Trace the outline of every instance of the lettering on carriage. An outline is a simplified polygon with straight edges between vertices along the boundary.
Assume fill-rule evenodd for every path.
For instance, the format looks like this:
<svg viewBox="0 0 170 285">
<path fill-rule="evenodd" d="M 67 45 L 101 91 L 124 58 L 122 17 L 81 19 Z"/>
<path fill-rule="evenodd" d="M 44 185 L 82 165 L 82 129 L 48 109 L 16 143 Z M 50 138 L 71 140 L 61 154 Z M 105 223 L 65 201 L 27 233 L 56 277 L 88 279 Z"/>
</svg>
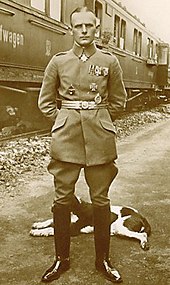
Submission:
<svg viewBox="0 0 170 285">
<path fill-rule="evenodd" d="M 24 36 L 23 34 L 16 31 L 12 31 L 7 29 L 1 24 L 0 27 L 0 43 L 3 42 L 9 44 L 14 48 L 17 48 L 19 46 L 23 46 L 24 44 Z"/>
<path fill-rule="evenodd" d="M 52 55 L 51 54 L 52 46 L 52 44 L 50 40 L 46 40 L 46 51 L 45 55 L 48 56 Z"/>
</svg>

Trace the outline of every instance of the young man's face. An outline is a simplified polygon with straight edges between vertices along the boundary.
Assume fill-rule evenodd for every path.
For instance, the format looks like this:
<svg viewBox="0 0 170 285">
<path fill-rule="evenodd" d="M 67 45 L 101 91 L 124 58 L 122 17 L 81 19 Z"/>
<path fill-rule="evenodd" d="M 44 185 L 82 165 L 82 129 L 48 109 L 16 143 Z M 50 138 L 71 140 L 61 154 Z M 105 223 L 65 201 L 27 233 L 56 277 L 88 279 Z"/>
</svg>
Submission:
<svg viewBox="0 0 170 285">
<path fill-rule="evenodd" d="M 78 13 L 74 13 L 72 16 L 72 31 L 74 40 L 80 45 L 85 47 L 92 43 L 95 37 L 96 29 L 96 19 L 95 15 L 91 12 L 80 12 Z"/>
</svg>

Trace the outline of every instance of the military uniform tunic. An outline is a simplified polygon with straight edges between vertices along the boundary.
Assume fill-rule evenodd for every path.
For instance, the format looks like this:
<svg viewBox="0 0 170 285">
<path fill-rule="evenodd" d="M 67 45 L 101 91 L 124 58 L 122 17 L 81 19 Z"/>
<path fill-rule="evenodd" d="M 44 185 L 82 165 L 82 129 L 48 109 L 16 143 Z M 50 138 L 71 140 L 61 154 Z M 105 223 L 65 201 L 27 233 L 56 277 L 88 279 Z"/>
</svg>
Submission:
<svg viewBox="0 0 170 285">
<path fill-rule="evenodd" d="M 104 52 L 96 48 L 93 43 L 85 49 L 75 44 L 71 50 L 53 56 L 46 69 L 38 103 L 40 109 L 46 117 L 50 118 L 54 123 L 52 128 L 51 157 L 57 160 L 67 162 L 85 165 L 88 166 L 104 164 L 113 161 L 117 158 L 117 154 L 115 142 L 115 128 L 113 122 L 117 115 L 124 109 L 126 97 L 126 93 L 122 79 L 122 71 L 116 57 L 108 52 Z M 75 101 L 83 101 L 85 108 L 76 109 L 72 108 L 63 108 L 62 103 L 66 100 L 75 103 Z M 88 101 L 95 103 L 99 108 L 88 108 Z M 61 109 L 57 108 L 57 101 L 61 101 Z M 105 106 L 100 108 L 100 104 Z"/>
</svg>

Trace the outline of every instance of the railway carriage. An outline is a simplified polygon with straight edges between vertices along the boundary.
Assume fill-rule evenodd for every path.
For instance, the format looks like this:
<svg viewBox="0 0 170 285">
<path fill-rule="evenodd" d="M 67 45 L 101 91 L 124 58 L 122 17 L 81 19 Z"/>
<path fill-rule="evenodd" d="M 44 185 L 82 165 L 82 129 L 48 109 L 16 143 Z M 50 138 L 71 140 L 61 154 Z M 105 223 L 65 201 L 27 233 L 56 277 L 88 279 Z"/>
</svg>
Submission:
<svg viewBox="0 0 170 285">
<path fill-rule="evenodd" d="M 94 3 L 96 14 L 99 18 L 101 23 L 101 29 L 98 44 L 102 49 L 105 44 L 112 53 L 116 54 L 120 62 L 122 69 L 123 69 L 124 81 L 128 94 L 128 102 L 136 102 L 135 98 L 139 98 L 145 105 L 146 99 L 150 100 L 158 94 L 158 90 L 162 92 L 168 83 L 168 61 L 169 45 L 163 42 L 148 30 L 145 26 L 137 17 L 132 15 L 123 7 L 115 1 L 109 0 L 107 1 L 99 0 Z"/>
<path fill-rule="evenodd" d="M 48 125 L 47 121 L 42 116 L 38 110 L 37 105 L 37 98 L 41 84 L 45 67 L 52 56 L 56 53 L 69 49 L 72 44 L 72 38 L 69 32 L 69 21 L 70 13 L 78 6 L 85 5 L 94 11 L 100 23 L 100 30 L 96 35 L 96 44 L 101 49 L 106 49 L 115 54 L 118 58 L 122 67 L 125 85 L 128 92 L 128 105 L 132 104 L 139 98 L 143 104 L 148 97 L 150 99 L 156 94 L 165 90 L 168 85 L 168 60 L 169 46 L 151 33 L 140 20 L 133 16 L 123 7 L 114 0 L 43 0 L 0 0 L 0 105 L 5 106 L 9 105 L 19 109 L 22 121 L 31 121 L 33 128 L 37 128 Z"/>
<path fill-rule="evenodd" d="M 59 0 L 52 0 L 48 1 L 42 0 L 15 0 L 17 1 L 2 0 L 0 3 L 0 64 L 0 105 L 5 106 L 9 105 L 13 107 L 17 107 L 20 111 L 20 115 L 23 122 L 28 126 L 27 122 L 31 122 L 33 128 L 38 128 L 42 125 L 49 125 L 37 109 L 37 97 L 43 77 L 44 69 L 52 56 L 54 54 L 70 48 L 72 40 L 68 32 L 68 25 L 67 23 L 70 11 L 75 8 L 76 2 L 68 8 L 66 2 Z"/>
</svg>

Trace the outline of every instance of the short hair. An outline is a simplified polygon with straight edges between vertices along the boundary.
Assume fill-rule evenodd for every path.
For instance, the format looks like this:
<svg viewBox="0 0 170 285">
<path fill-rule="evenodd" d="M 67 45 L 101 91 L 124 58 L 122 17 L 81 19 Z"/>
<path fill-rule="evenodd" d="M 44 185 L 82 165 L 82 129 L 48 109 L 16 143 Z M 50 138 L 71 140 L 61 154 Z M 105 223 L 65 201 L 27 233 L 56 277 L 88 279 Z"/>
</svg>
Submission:
<svg viewBox="0 0 170 285">
<path fill-rule="evenodd" d="M 74 13 L 85 12 L 92 12 L 90 13 L 94 14 L 95 18 L 96 17 L 95 13 L 90 9 L 89 8 L 85 6 L 80 6 L 82 7 L 77 7 L 70 15 L 70 23 L 72 27 L 72 17 Z"/>
</svg>

